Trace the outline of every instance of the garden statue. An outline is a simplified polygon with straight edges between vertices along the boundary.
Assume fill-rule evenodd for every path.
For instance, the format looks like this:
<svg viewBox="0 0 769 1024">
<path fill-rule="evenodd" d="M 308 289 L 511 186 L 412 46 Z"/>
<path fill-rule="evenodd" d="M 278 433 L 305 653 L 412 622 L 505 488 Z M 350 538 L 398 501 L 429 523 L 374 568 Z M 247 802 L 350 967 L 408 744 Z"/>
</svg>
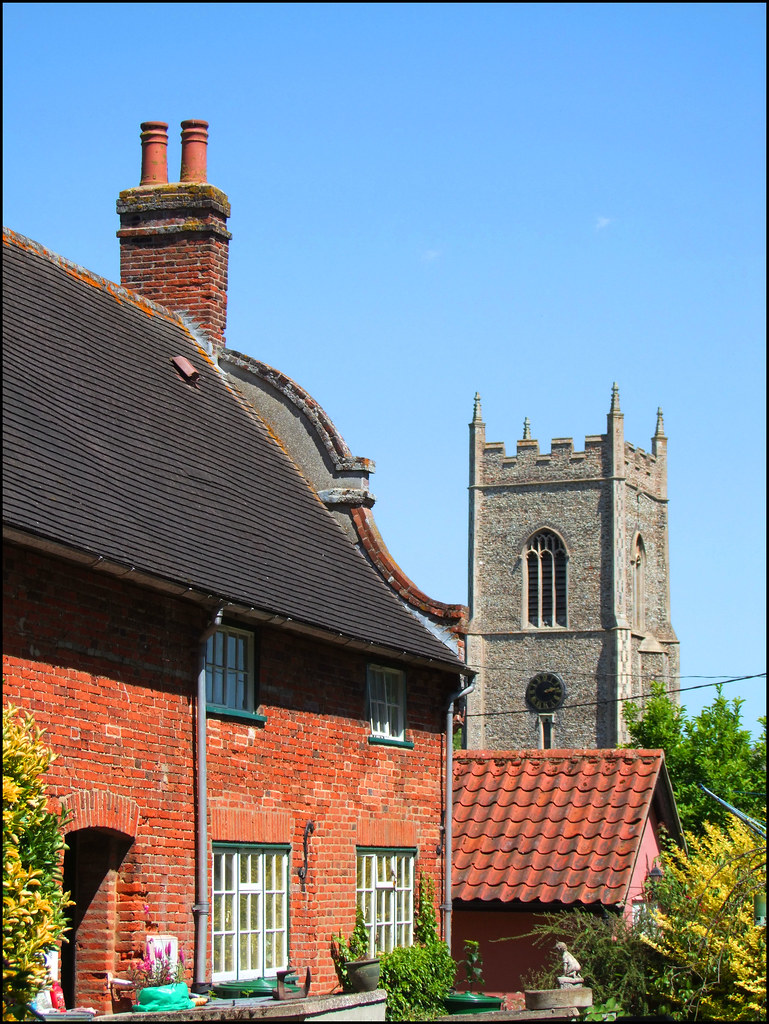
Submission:
<svg viewBox="0 0 769 1024">
<path fill-rule="evenodd" d="M 580 973 L 581 966 L 574 956 L 569 952 L 564 942 L 558 942 L 555 947 L 557 951 L 561 952 L 563 964 L 563 976 L 558 978 L 559 987 L 563 989 L 582 986 L 584 981 Z"/>
</svg>

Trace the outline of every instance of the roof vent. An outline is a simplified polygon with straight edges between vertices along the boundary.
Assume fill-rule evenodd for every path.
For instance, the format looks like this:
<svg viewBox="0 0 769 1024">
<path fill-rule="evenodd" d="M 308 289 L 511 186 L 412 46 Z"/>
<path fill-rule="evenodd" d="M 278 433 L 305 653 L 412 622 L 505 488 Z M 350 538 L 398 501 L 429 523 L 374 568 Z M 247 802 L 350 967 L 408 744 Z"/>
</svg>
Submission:
<svg viewBox="0 0 769 1024">
<path fill-rule="evenodd" d="M 171 361 L 184 381 L 190 384 L 194 384 L 198 381 L 200 374 L 189 360 L 182 356 L 171 357 Z"/>
</svg>

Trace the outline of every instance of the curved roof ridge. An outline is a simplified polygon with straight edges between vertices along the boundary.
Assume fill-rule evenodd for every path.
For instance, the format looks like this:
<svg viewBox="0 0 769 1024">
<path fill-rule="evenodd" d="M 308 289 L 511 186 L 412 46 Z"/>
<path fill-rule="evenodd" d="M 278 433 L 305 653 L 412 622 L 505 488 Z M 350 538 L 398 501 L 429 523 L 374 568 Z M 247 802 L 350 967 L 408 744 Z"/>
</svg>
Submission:
<svg viewBox="0 0 769 1024">
<path fill-rule="evenodd" d="M 461 604 L 449 604 L 433 600 L 421 590 L 400 567 L 390 553 L 376 525 L 371 509 L 362 506 L 351 509 L 352 519 L 361 542 L 366 553 L 387 582 L 395 589 L 399 596 L 421 611 L 438 617 L 456 620 L 451 632 L 462 632 L 469 615 L 469 609 Z"/>
<path fill-rule="evenodd" d="M 320 404 L 300 385 L 287 375 L 262 361 L 229 348 L 219 347 L 217 354 L 250 371 L 273 387 L 303 413 L 315 431 L 323 447 L 327 451 L 337 470 L 362 470 L 368 472 L 374 472 L 374 462 L 364 457 L 353 456 L 349 448 L 331 419 Z"/>
</svg>

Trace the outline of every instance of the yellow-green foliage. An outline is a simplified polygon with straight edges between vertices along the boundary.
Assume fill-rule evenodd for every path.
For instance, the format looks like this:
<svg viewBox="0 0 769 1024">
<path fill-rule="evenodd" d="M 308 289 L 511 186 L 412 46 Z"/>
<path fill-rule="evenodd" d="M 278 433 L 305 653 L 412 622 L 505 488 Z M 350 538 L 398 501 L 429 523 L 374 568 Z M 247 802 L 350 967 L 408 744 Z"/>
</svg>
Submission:
<svg viewBox="0 0 769 1024">
<path fill-rule="evenodd" d="M 665 858 L 665 879 L 660 885 L 656 935 L 649 941 L 662 955 L 667 965 L 658 981 L 660 994 L 666 993 L 684 1019 L 706 1019 L 726 1021 L 750 1021 L 766 1019 L 766 930 L 754 925 L 753 896 L 766 890 L 766 842 L 735 819 L 722 828 L 705 821 L 702 836 L 687 834 L 688 854 L 674 847 Z"/>
<path fill-rule="evenodd" d="M 55 756 L 42 740 L 41 733 L 30 716 L 21 716 L 16 708 L 9 706 L 3 712 L 3 1020 L 24 1019 L 24 1003 L 30 1002 L 47 978 L 42 953 L 57 944 L 66 926 L 64 908 L 69 904 L 61 886 L 61 855 L 64 845 L 61 828 L 64 818 L 48 812 L 44 777 Z"/>
</svg>

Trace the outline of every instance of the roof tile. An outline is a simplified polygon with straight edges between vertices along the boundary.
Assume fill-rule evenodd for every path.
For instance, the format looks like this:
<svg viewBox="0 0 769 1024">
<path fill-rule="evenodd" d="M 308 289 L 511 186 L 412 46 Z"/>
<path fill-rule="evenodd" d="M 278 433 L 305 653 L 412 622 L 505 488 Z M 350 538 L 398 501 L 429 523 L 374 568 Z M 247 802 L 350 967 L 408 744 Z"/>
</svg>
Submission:
<svg viewBox="0 0 769 1024">
<path fill-rule="evenodd" d="M 96 277 L 12 232 L 4 231 L 3 374 L 4 418 L 3 524 L 27 535 L 67 546 L 228 602 L 388 650 L 395 656 L 425 658 L 452 672 L 463 668 L 457 657 L 402 604 L 348 538 L 257 415 L 223 377 L 181 318 L 129 291 Z M 201 375 L 194 387 L 182 381 L 171 361 L 181 355 L 190 360 Z"/>
<path fill-rule="evenodd" d="M 645 825 L 664 762 L 663 751 L 615 750 L 567 750 L 457 753 L 454 760 L 453 891 L 454 899 L 617 904 L 625 899 Z"/>
</svg>

